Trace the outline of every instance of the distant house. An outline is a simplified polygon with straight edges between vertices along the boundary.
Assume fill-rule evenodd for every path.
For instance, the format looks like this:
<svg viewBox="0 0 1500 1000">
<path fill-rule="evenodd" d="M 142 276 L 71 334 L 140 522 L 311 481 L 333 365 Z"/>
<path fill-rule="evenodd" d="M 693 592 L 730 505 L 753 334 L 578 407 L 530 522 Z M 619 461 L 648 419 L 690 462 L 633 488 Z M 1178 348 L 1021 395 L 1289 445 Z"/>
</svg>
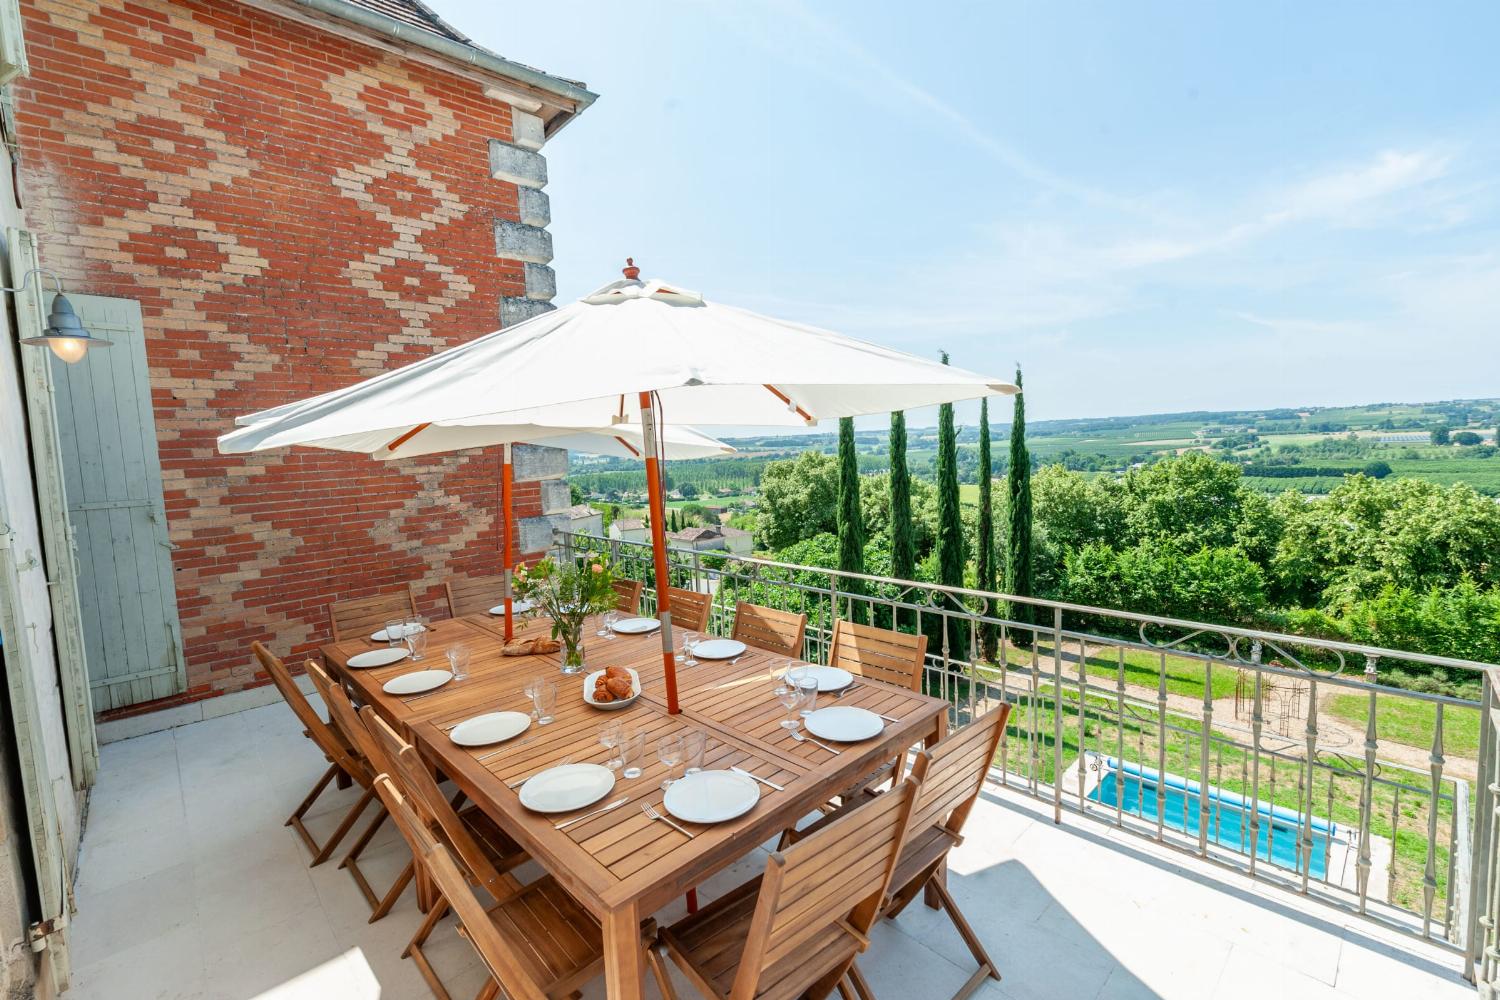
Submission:
<svg viewBox="0 0 1500 1000">
<path fill-rule="evenodd" d="M 686 548 L 698 551 L 725 551 L 735 555 L 749 555 L 753 549 L 753 535 L 749 532 L 725 526 L 718 527 L 694 527 L 668 534 L 670 544 L 679 548 Z"/>
<path fill-rule="evenodd" d="M 649 542 L 650 538 L 649 529 L 644 519 L 631 518 L 615 519 L 611 524 L 607 533 L 609 538 L 622 541 L 633 542 Z"/>
<path fill-rule="evenodd" d="M 559 520 L 566 519 L 564 529 L 573 534 L 583 534 L 597 536 L 603 536 L 603 516 L 601 512 L 586 504 L 579 504 L 568 508 L 557 516 Z"/>
</svg>

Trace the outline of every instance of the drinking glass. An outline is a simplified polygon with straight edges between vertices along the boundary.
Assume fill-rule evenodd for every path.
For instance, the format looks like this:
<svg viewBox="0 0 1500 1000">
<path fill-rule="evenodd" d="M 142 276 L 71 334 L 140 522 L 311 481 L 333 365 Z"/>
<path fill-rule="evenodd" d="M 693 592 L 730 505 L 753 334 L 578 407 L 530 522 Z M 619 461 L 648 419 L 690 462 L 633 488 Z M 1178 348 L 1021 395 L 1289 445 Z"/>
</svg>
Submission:
<svg viewBox="0 0 1500 1000">
<path fill-rule="evenodd" d="M 699 661 L 694 658 L 694 652 L 703 638 L 693 631 L 683 631 L 682 636 L 682 646 L 684 655 L 683 666 L 694 666 L 699 665 Z"/>
<path fill-rule="evenodd" d="M 539 678 L 533 682 L 531 694 L 539 725 L 551 724 L 554 720 L 553 711 L 556 703 L 557 693 L 557 685 L 555 681 Z"/>
<path fill-rule="evenodd" d="M 667 769 L 667 775 L 660 784 L 663 790 L 668 789 L 675 781 L 674 775 L 677 767 L 683 760 L 684 748 L 682 734 L 675 734 L 662 737 L 658 742 L 657 751 L 659 760 Z"/>
<path fill-rule="evenodd" d="M 596 636 L 612 639 L 615 637 L 612 627 L 620 617 L 618 612 L 612 610 L 605 613 L 602 617 L 601 626 L 596 633 Z"/>
<path fill-rule="evenodd" d="M 471 657 L 471 652 L 465 644 L 459 644 L 447 650 L 446 654 L 454 680 L 461 681 L 467 678 L 469 665 Z"/>
<path fill-rule="evenodd" d="M 793 659 L 788 661 L 788 667 L 784 675 L 787 682 L 800 690 L 803 695 L 803 702 L 799 710 L 801 716 L 806 717 L 816 710 L 818 686 L 816 677 L 812 676 L 808 666 Z"/>
<path fill-rule="evenodd" d="M 523 693 L 526 698 L 534 704 L 534 694 L 537 684 L 541 682 L 544 678 L 539 675 L 528 680 L 523 689 Z M 532 719 L 537 718 L 537 714 L 534 707 L 531 712 Z"/>
<path fill-rule="evenodd" d="M 391 646 L 404 645 L 405 627 L 405 620 L 399 618 L 386 621 L 384 626 L 387 644 Z"/>
<path fill-rule="evenodd" d="M 801 717 L 798 711 L 803 695 L 800 687 L 787 681 L 784 675 L 773 680 L 773 692 L 775 696 L 787 712 L 787 718 L 781 721 L 780 725 L 790 731 L 797 731 L 801 725 Z"/>
<path fill-rule="evenodd" d="M 600 744 L 610 752 L 605 765 L 612 770 L 619 770 L 622 766 L 617 749 L 621 741 L 621 726 L 616 723 L 605 723 L 598 727 L 598 739 Z"/>
<path fill-rule="evenodd" d="M 682 735 L 683 749 L 683 759 L 685 766 L 684 775 L 696 774 L 703 770 L 704 757 L 706 745 L 706 735 L 701 731 L 693 730 Z"/>
<path fill-rule="evenodd" d="M 626 779 L 635 779 L 641 777 L 645 748 L 645 734 L 638 729 L 622 730 L 617 748 L 621 765 L 621 774 Z"/>
<path fill-rule="evenodd" d="M 411 654 L 410 659 L 414 661 L 420 661 L 424 657 L 429 635 L 426 626 L 426 620 L 421 616 L 411 616 L 404 621 L 403 627 L 405 631 L 405 641 Z"/>
</svg>

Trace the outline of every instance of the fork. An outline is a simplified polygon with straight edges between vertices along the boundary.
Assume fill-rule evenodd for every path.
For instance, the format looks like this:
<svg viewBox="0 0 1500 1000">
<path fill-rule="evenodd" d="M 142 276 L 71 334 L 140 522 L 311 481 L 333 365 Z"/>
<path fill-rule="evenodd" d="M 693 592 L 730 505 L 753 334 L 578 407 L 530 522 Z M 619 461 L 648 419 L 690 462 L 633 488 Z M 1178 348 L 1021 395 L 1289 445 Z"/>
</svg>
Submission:
<svg viewBox="0 0 1500 1000">
<path fill-rule="evenodd" d="M 651 820 L 664 822 L 679 832 L 691 839 L 695 836 L 695 834 L 683 828 L 671 819 L 657 811 L 649 802 L 642 802 L 642 812 Z"/>
<path fill-rule="evenodd" d="M 833 694 L 836 699 L 841 699 L 845 695 L 851 691 L 862 686 L 861 682 L 857 681 L 852 682 Z"/>
<path fill-rule="evenodd" d="M 508 743 L 500 748 L 477 757 L 476 760 L 483 761 L 500 754 L 527 744 L 537 739 L 537 736 L 533 736 L 515 743 Z"/>
<path fill-rule="evenodd" d="M 806 736 L 797 730 L 791 730 L 791 734 L 794 740 L 798 742 L 810 742 L 823 749 L 833 754 L 838 755 L 843 751 L 832 747 L 812 737 Z"/>
</svg>

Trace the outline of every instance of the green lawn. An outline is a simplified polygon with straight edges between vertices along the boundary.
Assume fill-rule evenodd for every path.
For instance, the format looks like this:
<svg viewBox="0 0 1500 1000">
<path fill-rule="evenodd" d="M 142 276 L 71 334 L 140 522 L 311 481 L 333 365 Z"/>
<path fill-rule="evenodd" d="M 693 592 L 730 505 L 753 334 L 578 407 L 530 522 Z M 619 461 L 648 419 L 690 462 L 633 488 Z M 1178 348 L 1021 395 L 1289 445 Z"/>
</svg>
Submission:
<svg viewBox="0 0 1500 1000">
<path fill-rule="evenodd" d="M 1168 693 L 1201 698 L 1209 671 L 1205 663 L 1196 659 L 1168 654 L 1164 660 Z M 1124 677 L 1127 684 L 1156 690 L 1163 663 L 1162 655 L 1138 650 L 1123 650 Z M 1112 649 L 1109 653 L 1091 654 L 1086 661 L 1089 676 L 1113 683 L 1118 676 L 1121 664 L 1120 653 Z M 1216 665 L 1211 673 L 1214 699 L 1233 696 L 1238 672 L 1229 666 Z M 1076 686 L 1077 666 L 1069 657 L 1076 659 L 1078 651 L 1076 643 L 1064 643 L 1063 683 L 1071 678 Z M 1031 651 L 1007 646 L 1007 662 L 1014 666 L 1030 663 Z M 1045 670 L 1051 670 L 1052 650 L 1050 643 L 1038 643 L 1037 654 Z"/>
<path fill-rule="evenodd" d="M 1427 749 L 1432 748 L 1436 712 L 1434 704 L 1400 697 L 1377 696 L 1377 738 Z M 1475 758 L 1478 752 L 1480 717 L 1478 710 L 1447 706 L 1443 714 L 1444 726 L 1443 751 L 1445 756 Z M 1327 703 L 1327 710 L 1336 717 L 1362 728 L 1366 726 L 1368 718 L 1368 695 L 1352 694 L 1337 695 Z"/>
</svg>

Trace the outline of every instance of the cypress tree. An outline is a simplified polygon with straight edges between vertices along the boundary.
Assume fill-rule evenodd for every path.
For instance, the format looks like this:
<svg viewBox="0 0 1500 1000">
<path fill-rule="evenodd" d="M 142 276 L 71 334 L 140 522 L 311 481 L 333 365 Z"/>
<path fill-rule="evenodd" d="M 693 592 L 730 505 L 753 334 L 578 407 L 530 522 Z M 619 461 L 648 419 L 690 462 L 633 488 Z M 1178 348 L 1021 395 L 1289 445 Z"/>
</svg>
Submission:
<svg viewBox="0 0 1500 1000">
<path fill-rule="evenodd" d="M 939 520 L 936 543 L 938 582 L 950 586 L 963 587 L 965 560 L 958 486 L 956 434 L 952 404 L 943 404 L 939 409 L 938 445 L 936 463 L 938 486 Z M 968 627 L 961 618 L 947 621 L 947 645 L 950 659 L 962 660 L 967 658 Z M 933 616 L 935 627 L 941 630 L 944 621 L 937 616 Z M 956 601 L 947 600 L 945 606 L 956 609 Z M 942 362 L 948 364 L 948 355 L 943 351 Z M 940 633 L 937 642 L 943 641 Z"/>
<path fill-rule="evenodd" d="M 978 453 L 979 511 L 976 568 L 977 590 L 994 591 L 996 584 L 994 525 L 992 503 L 992 469 L 991 442 L 987 398 L 981 401 Z M 984 659 L 993 662 L 996 656 L 998 627 L 989 623 L 980 625 L 980 638 L 981 652 Z M 999 612 L 1000 608 L 988 608 L 991 615 Z"/>
<path fill-rule="evenodd" d="M 853 418 L 841 418 L 839 425 L 838 457 L 839 461 L 839 483 L 836 522 L 838 545 L 838 569 L 851 573 L 864 573 L 864 529 L 861 506 L 858 464 L 854 433 Z M 864 602 L 850 600 L 850 619 L 868 624 L 868 605 Z M 865 593 L 863 581 L 843 577 L 840 587 L 853 595 Z"/>
<path fill-rule="evenodd" d="M 915 535 L 912 513 L 910 479 L 906 458 L 906 429 L 904 413 L 899 411 L 891 414 L 889 445 L 890 469 L 889 477 L 890 499 L 892 577 L 904 580 L 916 580 L 916 558 Z M 896 621 L 897 627 L 914 625 L 915 611 L 897 610 Z"/>
<path fill-rule="evenodd" d="M 1011 432 L 1008 477 L 1009 501 L 1009 526 L 1005 580 L 1005 592 L 1020 597 L 1033 596 L 1032 565 L 1032 533 L 1031 464 L 1025 440 L 1024 393 L 1018 392 L 1014 400 L 1014 414 Z M 1034 609 L 1031 605 L 1015 603 L 1011 608 L 1009 617 L 1017 622 L 1028 623 L 1034 622 Z M 1018 629 L 1016 636 L 1017 645 L 1029 645 L 1032 636 L 1030 632 Z M 1018 365 L 1016 373 L 1016 386 L 1022 386 L 1022 374 Z"/>
</svg>

